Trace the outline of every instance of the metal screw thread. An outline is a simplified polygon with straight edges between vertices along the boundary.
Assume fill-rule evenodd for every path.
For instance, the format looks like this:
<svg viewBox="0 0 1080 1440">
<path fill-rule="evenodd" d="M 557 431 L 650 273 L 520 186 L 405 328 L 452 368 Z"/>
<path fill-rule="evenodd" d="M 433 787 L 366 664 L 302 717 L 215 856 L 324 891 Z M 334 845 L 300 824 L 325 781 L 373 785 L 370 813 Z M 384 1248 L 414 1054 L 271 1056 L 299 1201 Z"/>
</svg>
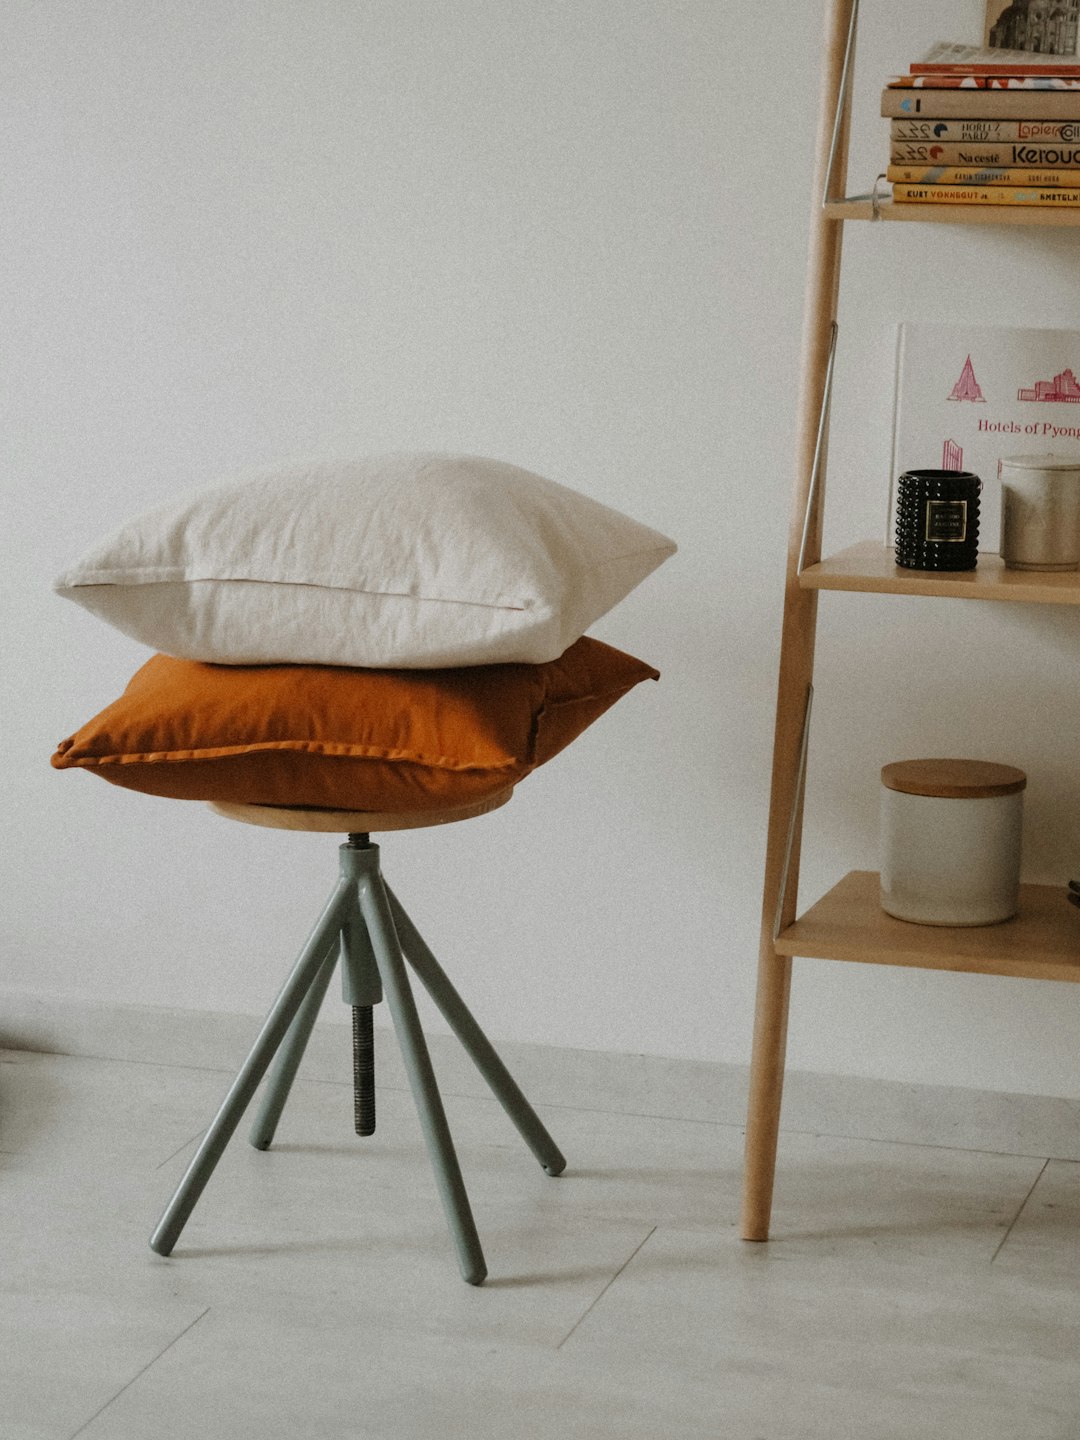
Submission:
<svg viewBox="0 0 1080 1440">
<path fill-rule="evenodd" d="M 352 1006 L 353 1073 L 354 1077 L 354 1125 L 358 1136 L 369 1136 L 375 1133 L 376 1124 L 373 1018 L 373 1007 L 369 1005 Z"/>
</svg>

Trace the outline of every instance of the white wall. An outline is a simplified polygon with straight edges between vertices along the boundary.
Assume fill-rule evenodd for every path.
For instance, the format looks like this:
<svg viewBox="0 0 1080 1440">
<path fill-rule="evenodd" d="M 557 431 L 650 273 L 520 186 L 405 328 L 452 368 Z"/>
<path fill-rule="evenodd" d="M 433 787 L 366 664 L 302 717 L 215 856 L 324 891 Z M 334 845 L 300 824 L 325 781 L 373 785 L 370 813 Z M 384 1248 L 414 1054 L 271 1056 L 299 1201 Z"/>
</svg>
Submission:
<svg viewBox="0 0 1080 1440">
<path fill-rule="evenodd" d="M 50 578 L 108 527 L 173 494 L 277 458 L 428 446 L 493 454 L 572 484 L 678 538 L 682 551 L 592 632 L 659 665 L 663 682 L 637 690 L 496 814 L 453 831 L 386 837 L 387 872 L 495 1037 L 737 1062 L 748 1058 L 791 457 L 822 6 L 775 9 L 702 0 L 163 0 L 8 0 L 0 75 L 6 158 L 0 203 L 3 401 L 3 980 L 9 986 L 148 1005 L 261 1012 L 334 876 L 334 840 L 233 827 L 201 807 L 143 797 L 47 765 L 53 744 L 114 697 L 146 652 L 49 593 Z M 878 766 L 934 749 L 999 756 L 1029 769 L 1028 854 L 1033 879 L 1078 874 L 1077 615 L 861 596 L 824 596 L 803 894 L 809 900 L 850 868 L 874 864 Z M 830 541 L 878 533 L 887 477 L 891 331 L 900 318 L 962 318 L 972 300 L 1002 322 L 1068 324 L 1077 312 L 1076 248 L 1033 232 L 852 226 L 831 484 Z M 789 1058 L 803 1068 L 1080 1095 L 1080 996 L 1064 987 L 799 962 Z M 882 78 L 935 38 L 976 38 L 982 4 L 957 0 L 954 25 L 923 0 L 908 19 L 869 3 L 861 61 L 855 186 L 882 167 L 886 133 L 874 101 Z"/>
</svg>

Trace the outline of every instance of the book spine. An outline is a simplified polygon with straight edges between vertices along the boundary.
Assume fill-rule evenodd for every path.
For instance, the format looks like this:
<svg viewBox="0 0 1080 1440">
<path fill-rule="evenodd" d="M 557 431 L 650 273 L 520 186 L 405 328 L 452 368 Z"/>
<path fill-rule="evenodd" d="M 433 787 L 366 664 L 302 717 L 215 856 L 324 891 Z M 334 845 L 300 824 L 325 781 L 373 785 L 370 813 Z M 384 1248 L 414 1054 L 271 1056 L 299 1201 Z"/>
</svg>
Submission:
<svg viewBox="0 0 1080 1440">
<path fill-rule="evenodd" d="M 1006 185 L 1049 188 L 1080 187 L 1080 169 L 1046 169 L 957 167 L 953 166 L 918 166 L 888 165 L 885 178 L 891 183 L 904 183 L 954 185 Z"/>
<path fill-rule="evenodd" d="M 1059 62 L 1061 57 L 1056 57 L 1053 65 L 1026 64 L 1014 61 L 998 64 L 986 62 L 915 62 L 909 65 L 909 74 L 913 76 L 975 77 L 1013 79 L 1038 77 L 1050 81 L 1061 78 L 1080 78 L 1080 66 L 1073 62 Z"/>
<path fill-rule="evenodd" d="M 1080 145 L 1047 145 L 1020 143 L 991 144 L 951 142 L 927 144 L 920 142 L 899 141 L 891 145 L 889 163 L 895 165 L 941 165 L 1003 168 L 1016 167 L 1049 169 L 1080 168 Z"/>
<path fill-rule="evenodd" d="M 1080 122 L 1062 121 L 970 119 L 948 120 L 917 119 L 893 119 L 889 127 L 892 141 L 958 142 L 969 143 L 1000 143 L 1019 140 L 1050 142 L 1080 142 Z"/>
<path fill-rule="evenodd" d="M 1044 75 L 1080 75 L 1080 63 L 1076 58 L 1054 53 L 1036 53 L 1031 50 L 1003 48 L 991 45 L 989 32 L 982 46 L 941 40 L 907 68 L 911 74 L 931 74 Z"/>
<path fill-rule="evenodd" d="M 1080 89 L 1080 76 L 1007 76 L 975 75 L 965 76 L 931 75 L 908 75 L 889 77 L 885 88 L 894 89 L 1000 90 L 1025 92 L 1039 91 L 1052 93 Z"/>
<path fill-rule="evenodd" d="M 883 90 L 880 113 L 887 118 L 915 118 L 952 119 L 959 118 L 1055 121 L 1080 121 L 1080 91 L 1040 92 L 943 89 L 917 90 L 887 87 Z"/>
<path fill-rule="evenodd" d="M 1062 208 L 1080 207 L 1080 187 L 1072 189 L 1048 189 L 996 186 L 946 186 L 906 184 L 894 185 L 892 199 L 898 203 L 935 203 L 973 205 L 1020 205 Z"/>
</svg>

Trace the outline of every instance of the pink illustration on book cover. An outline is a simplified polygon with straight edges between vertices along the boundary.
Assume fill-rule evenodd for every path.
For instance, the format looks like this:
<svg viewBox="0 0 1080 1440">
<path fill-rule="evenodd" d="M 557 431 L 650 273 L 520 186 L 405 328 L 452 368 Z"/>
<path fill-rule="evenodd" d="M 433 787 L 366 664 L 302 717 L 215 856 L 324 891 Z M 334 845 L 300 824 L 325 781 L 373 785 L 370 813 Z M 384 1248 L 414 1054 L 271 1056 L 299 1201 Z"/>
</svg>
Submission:
<svg viewBox="0 0 1080 1440">
<path fill-rule="evenodd" d="M 953 387 L 948 397 L 949 401 L 965 401 L 979 403 L 985 403 L 985 399 L 975 376 L 970 354 L 968 354 L 959 378 Z"/>
<path fill-rule="evenodd" d="M 1074 455 L 1080 457 L 1080 381 L 1080 331 L 998 326 L 969 326 L 915 322 L 899 325 L 894 397 L 892 463 L 886 534 L 891 545 L 895 478 L 907 470 L 932 467 L 976 473 L 983 481 L 980 529 L 983 549 L 996 549 L 1000 512 L 999 460 L 1021 453 Z"/>
<path fill-rule="evenodd" d="M 963 449 L 953 439 L 945 439 L 942 450 L 942 470 L 958 472 L 963 471 Z"/>
<path fill-rule="evenodd" d="M 1018 400 L 1026 402 L 1080 404 L 1080 386 L 1072 369 L 1067 368 L 1049 380 L 1036 380 L 1032 387 L 1021 387 L 1018 391 Z"/>
</svg>

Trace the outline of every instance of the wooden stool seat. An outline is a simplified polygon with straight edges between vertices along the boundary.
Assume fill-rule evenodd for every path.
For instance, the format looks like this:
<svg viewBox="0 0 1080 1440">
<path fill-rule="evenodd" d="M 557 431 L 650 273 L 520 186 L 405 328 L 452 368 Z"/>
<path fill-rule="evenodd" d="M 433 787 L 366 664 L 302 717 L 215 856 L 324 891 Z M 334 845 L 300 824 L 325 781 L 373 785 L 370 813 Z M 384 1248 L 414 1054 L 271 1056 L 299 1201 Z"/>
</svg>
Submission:
<svg viewBox="0 0 1080 1440">
<path fill-rule="evenodd" d="M 214 812 L 227 818 L 256 826 L 296 831 L 345 834 L 399 831 L 436 826 L 478 817 L 504 806 L 512 797 L 514 786 L 510 785 L 483 800 L 464 805 L 411 812 L 365 812 L 224 802 L 207 802 Z"/>
</svg>

